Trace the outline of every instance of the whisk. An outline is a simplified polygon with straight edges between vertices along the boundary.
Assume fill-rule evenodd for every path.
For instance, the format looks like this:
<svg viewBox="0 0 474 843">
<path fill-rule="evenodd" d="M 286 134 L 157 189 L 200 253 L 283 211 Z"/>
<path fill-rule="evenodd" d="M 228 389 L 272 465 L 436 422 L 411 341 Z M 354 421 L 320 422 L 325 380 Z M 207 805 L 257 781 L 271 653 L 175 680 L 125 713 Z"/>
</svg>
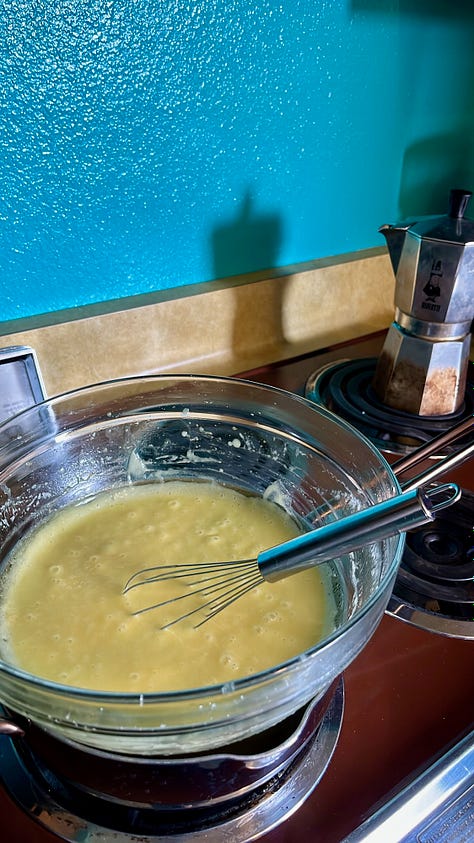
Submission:
<svg viewBox="0 0 474 843">
<path fill-rule="evenodd" d="M 194 615 L 201 616 L 196 628 L 205 623 L 264 581 L 273 582 L 297 572 L 331 560 L 369 544 L 423 524 L 435 518 L 437 512 L 458 500 L 461 493 L 456 483 L 445 483 L 426 490 L 419 488 L 408 491 L 308 532 L 261 552 L 254 559 L 152 566 L 134 573 L 124 586 L 124 593 L 143 586 L 168 580 L 185 580 L 189 587 L 185 593 L 141 608 L 131 613 L 136 615 L 193 597 L 199 596 L 202 604 L 177 616 L 161 628 L 167 628 Z"/>
</svg>

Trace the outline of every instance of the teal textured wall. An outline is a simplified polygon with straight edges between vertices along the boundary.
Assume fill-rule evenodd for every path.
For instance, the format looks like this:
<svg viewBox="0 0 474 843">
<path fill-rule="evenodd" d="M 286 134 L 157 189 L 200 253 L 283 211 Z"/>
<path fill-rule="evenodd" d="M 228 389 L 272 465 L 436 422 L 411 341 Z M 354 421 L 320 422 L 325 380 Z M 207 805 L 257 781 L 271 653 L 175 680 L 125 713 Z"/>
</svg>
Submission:
<svg viewBox="0 0 474 843">
<path fill-rule="evenodd" d="M 278 267 L 384 244 L 377 227 L 408 215 L 444 212 L 449 186 L 472 188 L 474 181 L 474 5 L 468 0 L 263 0 L 195 0 L 0 0 L 0 321 L 200 282 L 270 267 Z"/>
</svg>

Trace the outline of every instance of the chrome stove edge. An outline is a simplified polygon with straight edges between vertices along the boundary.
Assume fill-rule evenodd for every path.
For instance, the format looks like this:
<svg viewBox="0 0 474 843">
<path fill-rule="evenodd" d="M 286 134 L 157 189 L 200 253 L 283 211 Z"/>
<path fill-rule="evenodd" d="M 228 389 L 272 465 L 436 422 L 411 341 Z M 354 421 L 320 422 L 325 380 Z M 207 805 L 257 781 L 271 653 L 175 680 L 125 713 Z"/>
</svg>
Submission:
<svg viewBox="0 0 474 843">
<path fill-rule="evenodd" d="M 465 843 L 471 839 L 474 826 L 474 730 L 462 739 L 376 811 L 365 821 L 345 838 L 341 843 L 407 843 Z"/>
</svg>

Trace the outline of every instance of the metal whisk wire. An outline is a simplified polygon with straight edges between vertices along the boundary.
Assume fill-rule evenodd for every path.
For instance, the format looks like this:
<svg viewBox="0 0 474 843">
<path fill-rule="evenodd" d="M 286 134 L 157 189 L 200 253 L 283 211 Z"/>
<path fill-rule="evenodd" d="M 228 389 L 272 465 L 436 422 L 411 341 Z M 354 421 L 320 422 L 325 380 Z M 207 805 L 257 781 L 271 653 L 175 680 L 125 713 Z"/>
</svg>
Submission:
<svg viewBox="0 0 474 843">
<path fill-rule="evenodd" d="M 196 614 L 204 614 L 203 619 L 194 626 L 197 628 L 263 582 L 264 578 L 259 569 L 256 558 L 229 562 L 185 563 L 179 565 L 163 565 L 146 568 L 133 574 L 127 582 L 123 590 L 124 594 L 143 585 L 178 579 L 186 579 L 191 590 L 182 594 L 133 611 L 134 616 L 199 595 L 207 596 L 212 595 L 210 599 L 167 623 L 161 628 L 165 629 Z"/>
<path fill-rule="evenodd" d="M 254 559 L 152 566 L 133 573 L 125 585 L 124 594 L 142 586 L 172 580 L 187 580 L 189 588 L 183 593 L 133 611 L 134 616 L 193 597 L 204 596 L 205 602 L 165 623 L 161 628 L 167 628 L 197 614 L 205 615 L 194 627 L 201 626 L 264 581 L 272 582 L 294 573 L 331 560 L 372 543 L 423 524 L 434 519 L 438 511 L 452 504 L 460 498 L 461 490 L 453 482 L 425 489 L 418 488 L 408 491 L 310 531 L 281 544 L 263 551 Z"/>
</svg>

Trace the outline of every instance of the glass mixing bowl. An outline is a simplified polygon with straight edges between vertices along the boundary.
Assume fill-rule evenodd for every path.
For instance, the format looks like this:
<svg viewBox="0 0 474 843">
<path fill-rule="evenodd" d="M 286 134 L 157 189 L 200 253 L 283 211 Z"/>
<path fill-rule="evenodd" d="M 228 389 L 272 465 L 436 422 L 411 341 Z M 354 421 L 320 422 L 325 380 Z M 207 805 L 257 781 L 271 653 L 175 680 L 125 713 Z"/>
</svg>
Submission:
<svg viewBox="0 0 474 843">
<path fill-rule="evenodd" d="M 183 479 L 213 480 L 253 494 L 268 495 L 283 503 L 288 512 L 307 528 L 330 521 L 399 493 L 399 485 L 387 462 L 370 442 L 334 414 L 286 391 L 234 378 L 158 375 L 112 381 L 80 389 L 38 404 L 0 425 L 0 556 L 2 567 L 12 548 L 25 533 L 60 508 L 123 484 Z M 6 660 L 0 661 L 0 699 L 13 719 L 16 712 L 60 738 L 111 751 L 140 755 L 172 755 L 202 752 L 251 736 L 279 722 L 312 699 L 319 699 L 363 648 L 379 624 L 389 599 L 403 548 L 404 538 L 396 535 L 327 564 L 326 576 L 337 606 L 336 628 L 309 650 L 269 670 L 222 685 L 156 694 L 100 692 L 57 684 L 21 670 Z"/>
</svg>

